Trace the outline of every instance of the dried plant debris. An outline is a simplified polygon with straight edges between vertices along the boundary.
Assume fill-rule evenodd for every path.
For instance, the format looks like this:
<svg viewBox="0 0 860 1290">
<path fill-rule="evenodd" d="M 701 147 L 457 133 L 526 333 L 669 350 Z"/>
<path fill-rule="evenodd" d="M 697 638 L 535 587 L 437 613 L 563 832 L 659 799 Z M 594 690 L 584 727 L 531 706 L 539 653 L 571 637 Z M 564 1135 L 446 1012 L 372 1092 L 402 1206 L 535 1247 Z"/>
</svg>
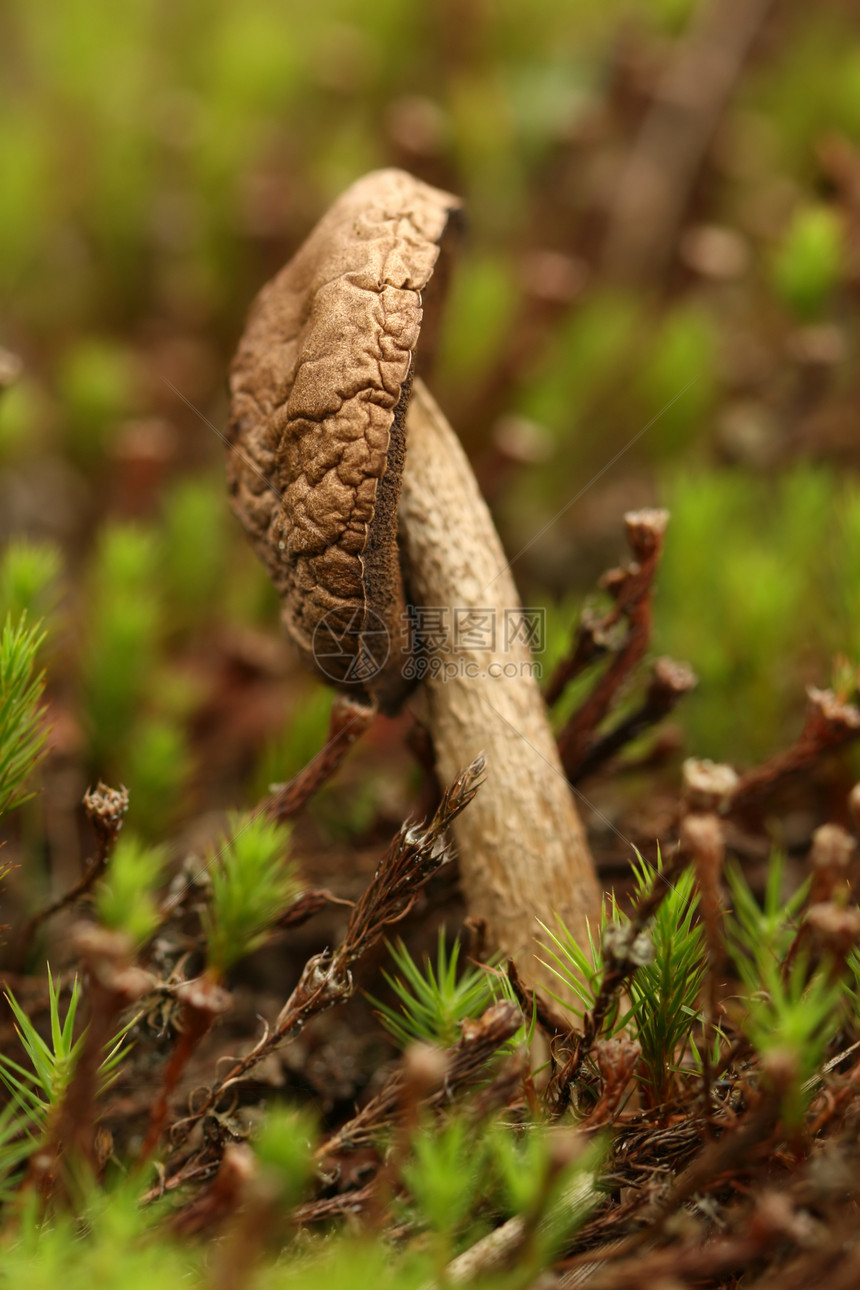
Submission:
<svg viewBox="0 0 860 1290">
<path fill-rule="evenodd" d="M 98 1230 L 91 1191 L 106 1185 L 113 1156 L 158 1166 L 154 1184 L 139 1171 L 129 1174 L 141 1240 L 166 1239 L 168 1230 L 193 1245 L 214 1235 L 231 1284 L 246 1285 L 247 1271 L 235 1252 L 245 1242 L 263 1260 L 299 1232 L 327 1228 L 336 1247 L 348 1227 L 373 1235 L 408 1288 L 410 1259 L 418 1259 L 422 1285 L 443 1274 L 448 1283 L 483 1285 L 502 1275 L 524 1284 L 550 1272 L 559 1284 L 619 1288 L 671 1283 L 731 1288 L 741 1272 L 749 1284 L 768 1286 L 778 1262 L 790 1278 L 831 1274 L 847 1286 L 856 1258 L 857 1083 L 860 1078 L 860 913 L 850 885 L 856 838 L 835 823 L 818 827 L 808 855 L 809 881 L 789 891 L 784 860 L 775 854 L 761 901 L 732 860 L 727 840 L 737 776 L 726 767 L 691 759 L 684 767 L 676 846 L 665 863 L 634 858 L 634 903 L 612 902 L 584 945 L 560 926 L 546 930 L 546 959 L 567 989 L 552 999 L 523 982 L 514 963 L 464 967 L 487 985 L 465 989 L 454 1043 L 437 1041 L 432 995 L 457 952 L 423 969 L 396 951 L 410 1026 L 392 1027 L 407 1046 L 353 1105 L 321 1128 L 297 1112 L 277 1112 L 273 1060 L 356 992 L 355 970 L 393 924 L 401 924 L 452 853 L 446 830 L 480 793 L 486 765 L 478 758 L 453 781 L 431 818 L 399 829 L 349 914 L 337 946 L 312 954 L 274 1019 L 243 1055 L 228 1057 L 236 1036 L 212 1044 L 234 1013 L 228 965 L 277 929 L 289 934 L 328 907 L 332 894 L 301 886 L 292 865 L 289 829 L 259 815 L 234 821 L 205 899 L 159 906 L 151 888 L 161 882 L 163 858 L 137 851 L 131 869 L 120 842 L 106 858 L 94 909 L 114 926 L 80 925 L 74 942 L 86 975 L 64 1006 L 62 984 L 49 979 L 47 1041 L 13 994 L 7 995 L 19 1036 L 17 1056 L 0 1058 L 8 1109 L 0 1114 L 1 1206 L 31 1194 L 55 1212 L 67 1207 Z M 143 1020 L 155 998 L 174 1007 L 162 1032 L 162 1063 L 153 1066 Z M 139 909 L 150 901 L 147 924 L 132 922 L 113 896 L 135 889 Z M 84 999 L 90 1012 L 87 1030 L 75 1038 L 74 1015 Z M 202 973 L 186 971 L 202 939 Z M 147 940 L 166 909 L 157 947 Z M 139 1043 L 122 1040 L 129 1016 Z M 264 888 L 265 911 L 246 887 Z M 152 1203 L 170 1197 L 169 1218 Z M 92 1180 L 80 1191 L 84 1164 Z"/>
<path fill-rule="evenodd" d="M 628 565 L 606 571 L 600 583 L 614 603 L 602 616 L 588 609 L 583 612 L 568 653 L 558 663 L 543 692 L 548 706 L 554 706 L 576 678 L 595 663 L 608 661 L 586 698 L 568 718 L 558 736 L 559 753 L 569 782 L 577 783 L 594 774 L 629 743 L 670 714 L 679 701 L 696 686 L 696 675 L 688 665 L 663 658 L 653 663 L 651 679 L 640 705 L 609 729 L 601 729 L 645 655 L 651 640 L 653 610 L 651 600 L 670 514 L 664 510 L 650 509 L 625 514 L 626 535 L 634 557 Z"/>
<path fill-rule="evenodd" d="M 192 1112 L 178 1121 L 171 1134 L 174 1142 L 184 1142 L 196 1124 L 205 1116 L 215 1112 L 221 1099 L 263 1061 L 285 1043 L 295 1040 L 311 1018 L 352 996 L 355 988 L 351 968 L 383 936 L 385 929 L 405 916 L 430 878 L 452 858 L 445 830 L 460 812 L 466 808 L 479 788 L 485 765 L 480 758 L 466 768 L 445 794 L 432 819 L 422 825 L 404 825 L 379 863 L 371 883 L 353 911 L 343 940 L 336 950 L 322 952 L 308 961 L 296 986 L 271 1028 L 267 1026 L 260 1041 L 243 1057 L 237 1060 L 211 1089 L 195 1097 Z"/>
</svg>

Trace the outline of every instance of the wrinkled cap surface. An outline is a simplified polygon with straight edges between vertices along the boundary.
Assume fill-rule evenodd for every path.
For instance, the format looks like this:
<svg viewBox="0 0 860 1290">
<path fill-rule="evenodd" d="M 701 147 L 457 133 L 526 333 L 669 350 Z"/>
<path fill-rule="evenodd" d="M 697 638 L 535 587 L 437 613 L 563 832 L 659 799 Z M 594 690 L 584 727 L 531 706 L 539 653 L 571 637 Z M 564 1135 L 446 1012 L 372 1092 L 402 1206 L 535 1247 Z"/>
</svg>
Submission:
<svg viewBox="0 0 860 1290">
<path fill-rule="evenodd" d="M 405 413 L 423 314 L 422 297 L 437 263 L 441 240 L 460 201 L 395 169 L 365 175 L 338 199 L 287 266 L 258 294 L 231 370 L 231 415 L 228 473 L 233 505 L 283 599 L 283 622 L 305 661 L 335 685 L 376 699 L 384 710 L 395 710 L 407 689 L 400 670 L 409 648 L 402 581 L 397 550 L 397 506 L 405 452 Z"/>
</svg>

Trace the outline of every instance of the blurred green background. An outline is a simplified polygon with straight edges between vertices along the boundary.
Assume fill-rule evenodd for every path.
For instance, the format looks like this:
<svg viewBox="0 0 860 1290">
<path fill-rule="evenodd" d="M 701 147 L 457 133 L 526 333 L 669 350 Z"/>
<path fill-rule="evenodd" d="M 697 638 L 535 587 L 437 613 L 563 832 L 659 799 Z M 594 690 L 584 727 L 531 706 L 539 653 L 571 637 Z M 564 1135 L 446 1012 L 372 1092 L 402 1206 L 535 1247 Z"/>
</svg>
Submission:
<svg viewBox="0 0 860 1290">
<path fill-rule="evenodd" d="M 658 502 L 673 513 L 657 592 L 654 651 L 690 661 L 701 684 L 678 713 L 689 751 L 746 765 L 774 750 L 798 728 L 807 683 L 854 691 L 860 651 L 860 520 L 857 341 L 860 258 L 860 37 L 856 4 L 673 0 L 438 0 L 192 2 L 7 0 L 0 18 L 0 340 L 5 391 L 0 396 L 0 538 L 6 545 L 2 606 L 49 614 L 56 779 L 70 800 L 95 773 L 130 784 L 135 827 L 154 837 L 183 813 L 253 792 L 294 772 L 322 741 L 328 699 L 278 642 L 274 599 L 227 508 L 218 429 L 226 423 L 226 370 L 252 296 L 295 248 L 333 197 L 368 168 L 396 164 L 465 197 L 470 223 L 446 318 L 434 389 L 465 442 L 512 555 L 566 508 L 513 566 L 525 601 L 550 606 L 550 654 L 561 652 L 579 605 L 603 568 L 623 557 L 623 511 Z M 338 814 L 359 832 L 369 813 L 361 791 Z"/>
</svg>

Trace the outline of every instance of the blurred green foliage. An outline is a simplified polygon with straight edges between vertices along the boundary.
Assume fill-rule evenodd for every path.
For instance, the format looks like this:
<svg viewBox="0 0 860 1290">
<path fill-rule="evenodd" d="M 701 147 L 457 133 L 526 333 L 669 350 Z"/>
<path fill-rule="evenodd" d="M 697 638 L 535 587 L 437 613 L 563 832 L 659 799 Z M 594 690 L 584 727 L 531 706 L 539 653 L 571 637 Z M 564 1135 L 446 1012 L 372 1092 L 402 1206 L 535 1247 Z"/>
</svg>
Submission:
<svg viewBox="0 0 860 1290">
<path fill-rule="evenodd" d="M 314 1169 L 313 1148 L 318 1130 L 311 1113 L 306 1109 L 299 1110 L 282 1106 L 273 1106 L 268 1112 L 264 1123 L 254 1141 L 254 1150 L 267 1182 L 272 1184 L 284 1212 L 297 1203 L 312 1178 Z"/>
<path fill-rule="evenodd" d="M 697 755 L 751 761 L 777 751 L 774 744 L 789 720 L 797 732 L 806 684 L 828 685 L 830 676 L 829 655 L 841 653 L 860 663 L 860 640 L 856 610 L 860 593 L 860 563 L 856 561 L 858 496 L 855 487 L 826 470 L 799 469 L 772 481 L 736 472 L 702 472 L 673 479 L 664 498 L 672 514 L 657 587 L 654 643 L 658 652 L 692 661 L 701 684 L 685 701 L 685 725 Z"/>
<path fill-rule="evenodd" d="M 326 742 L 333 697 L 333 692 L 321 684 L 309 683 L 307 695 L 295 704 L 283 734 L 269 742 L 264 749 L 260 761 L 255 791 L 261 796 L 267 794 L 274 784 L 289 782 L 317 755 Z"/>
<path fill-rule="evenodd" d="M 133 945 L 138 946 L 147 940 L 158 927 L 160 917 L 154 894 L 163 873 L 167 857 L 163 847 L 148 848 L 131 834 L 123 834 L 111 853 L 105 874 L 96 891 L 95 908 L 99 919 L 105 927 L 125 933 Z"/>
<path fill-rule="evenodd" d="M 30 626 L 24 614 L 16 623 L 7 615 L 0 632 L 0 815 L 22 804 L 32 795 L 27 783 L 46 751 L 47 735 L 41 703 L 44 687 L 44 674 L 36 670 L 36 658 L 44 636 L 39 626 Z"/>
<path fill-rule="evenodd" d="M 772 268 L 773 281 L 777 293 L 801 318 L 814 319 L 822 314 L 840 279 L 844 265 L 844 236 L 839 217 L 825 206 L 812 206 L 796 210 L 783 241 L 775 253 Z"/>
<path fill-rule="evenodd" d="M 0 557 L 0 619 L 8 615 L 15 621 L 26 613 L 31 621 L 47 618 L 55 607 L 58 594 L 57 584 L 62 565 L 61 553 L 53 543 L 36 543 L 23 539 L 10 541 Z"/>
<path fill-rule="evenodd" d="M 791 357 L 813 323 L 835 350 L 830 369 L 818 375 L 823 409 L 844 417 L 850 398 L 852 235 L 826 148 L 860 138 L 860 56 L 851 20 L 839 3 L 787 7 L 741 75 L 689 203 L 688 223 L 734 238 L 730 259 L 702 269 L 681 226 L 671 272 L 641 289 L 618 279 L 602 258 L 600 238 L 626 157 L 635 147 L 662 74 L 701 6 L 694 0 L 538 0 L 526 11 L 512 0 L 476 5 L 325 0 L 309 9 L 295 0 L 206 0 L 187 8 L 135 0 L 105 20 L 100 0 L 9 0 L 4 21 L 0 107 L 0 281 L 14 307 L 0 341 L 25 356 L 24 375 L 0 395 L 0 465 L 63 458 L 91 488 L 89 513 L 67 538 L 74 550 L 99 526 L 78 609 L 89 766 L 137 778 L 131 816 L 150 838 L 174 816 L 192 771 L 186 724 L 193 700 L 177 701 L 173 651 L 199 643 L 216 623 L 275 624 L 277 597 L 225 511 L 219 442 L 195 419 L 135 530 L 114 488 L 123 425 L 133 418 L 187 415 L 165 392 L 166 376 L 217 426 L 224 425 L 223 375 L 250 296 L 292 250 L 331 197 L 373 165 L 402 164 L 464 196 L 469 228 L 438 346 L 438 391 L 478 461 L 492 446 L 496 417 L 513 410 L 537 425 L 549 452 L 508 476 L 493 500 L 509 549 L 524 545 L 618 456 L 603 482 L 636 475 L 674 511 L 658 599 L 656 648 L 689 659 L 702 683 L 678 714 L 693 750 L 749 762 L 784 739 L 807 680 L 825 681 L 834 651 L 858 663 L 857 488 L 823 484 L 803 461 L 818 454 L 813 431 L 798 437 L 811 378 Z M 298 711 L 278 748 L 261 753 L 257 778 L 288 779 L 320 735 L 321 720 Z M 591 573 L 563 553 L 583 547 L 578 504 L 558 517 L 534 555 L 567 562 L 565 589 L 574 599 L 587 590 Z M 739 454 L 723 441 L 726 416 L 740 395 L 774 428 L 768 455 Z M 534 262 L 548 252 L 569 274 L 536 284 Z M 527 597 L 548 578 L 527 560 L 516 568 Z M 784 483 L 759 477 L 791 460 Z M 842 409 L 825 401 L 842 388 Z"/>
<path fill-rule="evenodd" d="M 127 746 L 134 722 L 151 689 L 157 662 L 162 619 L 158 577 L 158 544 L 154 534 L 136 525 L 115 525 L 104 528 L 93 558 L 90 574 L 90 602 L 87 616 L 88 634 L 83 661 L 84 704 L 89 721 L 91 759 L 96 766 L 111 765 Z"/>
<path fill-rule="evenodd" d="M 235 535 L 228 532 L 229 517 L 223 494 L 223 481 L 220 475 L 216 478 L 181 478 L 170 487 L 163 500 L 161 579 L 172 627 L 190 629 L 212 614 L 224 578 L 230 537 Z"/>
<path fill-rule="evenodd" d="M 128 415 L 133 405 L 134 368 L 132 358 L 125 346 L 90 336 L 73 345 L 63 354 L 57 376 L 57 394 L 62 406 L 68 431 L 69 452 L 86 464 L 97 462 L 105 450 L 108 433 L 123 415 Z"/>
<path fill-rule="evenodd" d="M 87 722 L 89 764 L 97 775 L 135 784 L 128 819 L 148 839 L 159 840 L 179 805 L 193 767 L 180 717 L 184 699 L 182 679 L 164 672 L 165 603 L 161 573 L 162 549 L 158 534 L 151 529 L 129 523 L 108 525 L 103 529 L 88 572 L 89 602 L 80 660 L 82 695 Z"/>
<path fill-rule="evenodd" d="M 209 969 L 218 977 L 223 976 L 233 964 L 262 945 L 268 937 L 269 930 L 301 890 L 294 868 L 287 860 L 290 832 L 288 827 L 271 821 L 261 814 L 245 816 L 234 814 L 229 818 L 229 835 L 210 860 L 211 900 L 203 919 Z"/>
</svg>

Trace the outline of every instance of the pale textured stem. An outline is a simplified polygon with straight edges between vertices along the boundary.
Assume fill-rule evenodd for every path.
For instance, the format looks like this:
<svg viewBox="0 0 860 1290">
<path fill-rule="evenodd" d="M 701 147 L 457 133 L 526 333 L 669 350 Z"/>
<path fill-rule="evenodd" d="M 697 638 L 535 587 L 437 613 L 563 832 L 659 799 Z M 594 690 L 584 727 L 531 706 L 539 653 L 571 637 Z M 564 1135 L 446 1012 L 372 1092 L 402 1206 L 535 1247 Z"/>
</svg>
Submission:
<svg viewBox="0 0 860 1290">
<path fill-rule="evenodd" d="M 474 609 L 495 622 L 495 646 L 484 638 L 438 657 L 446 672 L 426 677 L 423 687 L 440 782 L 448 782 L 482 749 L 488 757 L 486 783 L 453 827 L 469 912 L 485 921 L 492 945 L 514 955 L 527 978 L 561 987 L 534 959 L 539 919 L 552 926 L 557 912 L 575 936 L 582 937 L 587 917 L 594 925 L 601 897 L 582 826 L 562 770 L 536 677 L 531 674 L 532 653 L 521 640 L 505 645 L 504 617 L 521 605 L 493 522 L 459 441 L 421 382 L 416 381 L 408 415 L 406 464 L 399 506 L 401 537 L 410 596 L 416 605 L 446 609 L 449 631 L 456 611 Z"/>
</svg>

